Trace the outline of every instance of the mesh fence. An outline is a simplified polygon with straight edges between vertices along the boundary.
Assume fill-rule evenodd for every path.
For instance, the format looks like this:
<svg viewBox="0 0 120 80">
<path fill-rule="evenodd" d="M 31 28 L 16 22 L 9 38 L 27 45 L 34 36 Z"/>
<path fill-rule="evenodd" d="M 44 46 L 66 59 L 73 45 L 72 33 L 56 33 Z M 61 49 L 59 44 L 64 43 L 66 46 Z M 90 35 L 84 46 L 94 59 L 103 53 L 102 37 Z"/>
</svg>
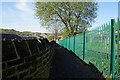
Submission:
<svg viewBox="0 0 120 80">
<path fill-rule="evenodd" d="M 98 68 L 99 71 L 103 73 L 103 75 L 107 78 L 120 78 L 120 23 L 119 19 L 112 19 L 112 20 L 105 24 L 97 28 L 90 31 L 85 32 L 81 34 L 79 34 L 75 36 L 67 38 L 63 40 L 61 40 L 60 39 L 59 44 L 65 48 L 67 48 L 69 50 L 73 51 L 78 57 L 82 59 L 87 63 L 91 63 Z"/>
</svg>

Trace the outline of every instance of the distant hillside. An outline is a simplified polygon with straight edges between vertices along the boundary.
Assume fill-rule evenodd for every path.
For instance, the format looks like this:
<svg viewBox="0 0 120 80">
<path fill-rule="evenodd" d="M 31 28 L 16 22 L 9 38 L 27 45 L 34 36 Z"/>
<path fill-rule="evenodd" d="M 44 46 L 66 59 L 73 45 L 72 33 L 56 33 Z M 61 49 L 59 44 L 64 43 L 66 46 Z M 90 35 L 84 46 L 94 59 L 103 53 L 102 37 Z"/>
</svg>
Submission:
<svg viewBox="0 0 120 80">
<path fill-rule="evenodd" d="M 15 34 L 21 36 L 26 36 L 35 37 L 41 35 L 41 33 L 36 32 L 32 33 L 34 32 L 25 31 L 23 32 L 17 31 L 13 29 L 0 29 L 0 33 Z"/>
</svg>

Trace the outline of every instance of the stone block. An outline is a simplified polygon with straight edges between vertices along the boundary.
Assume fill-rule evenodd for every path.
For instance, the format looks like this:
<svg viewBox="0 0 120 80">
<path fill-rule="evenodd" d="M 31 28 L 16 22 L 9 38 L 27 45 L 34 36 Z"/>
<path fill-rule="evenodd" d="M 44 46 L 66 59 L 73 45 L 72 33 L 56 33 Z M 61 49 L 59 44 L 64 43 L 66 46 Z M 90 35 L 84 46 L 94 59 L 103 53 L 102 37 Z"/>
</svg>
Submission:
<svg viewBox="0 0 120 80">
<path fill-rule="evenodd" d="M 20 57 L 25 57 L 30 56 L 29 48 L 28 47 L 25 40 L 18 40 L 20 41 L 17 40 L 15 41 L 14 41 L 18 54 Z"/>
<path fill-rule="evenodd" d="M 14 46 L 13 47 L 12 41 L 8 40 L 9 41 L 2 41 L 2 62 L 14 59 L 18 58 L 17 57 Z"/>
<path fill-rule="evenodd" d="M 3 70 L 6 69 L 6 63 L 2 63 L 2 68 Z"/>
<path fill-rule="evenodd" d="M 35 67 L 39 64 L 37 63 L 41 63 L 37 61 L 39 60 L 34 60 L 36 61 L 32 61 L 32 66 Z"/>
<path fill-rule="evenodd" d="M 18 80 L 18 76 L 16 75 L 13 76 L 8 78 L 10 80 Z"/>
<path fill-rule="evenodd" d="M 7 62 L 7 66 L 8 68 L 19 64 L 24 63 L 24 59 L 19 59 L 15 60 Z"/>
<path fill-rule="evenodd" d="M 37 45 L 36 40 L 28 40 L 27 42 L 31 51 L 32 54 L 38 54 L 39 52 L 38 53 L 38 49 Z"/>
<path fill-rule="evenodd" d="M 35 60 L 36 60 L 36 56 L 29 56 L 31 57 L 26 57 L 25 60 L 25 62 L 29 62 Z"/>
<path fill-rule="evenodd" d="M 11 75 L 15 73 L 16 72 L 16 68 L 14 67 L 10 67 L 12 68 L 6 69 L 6 70 L 2 72 L 2 76 L 3 78 L 6 77 L 6 78 Z"/>
<path fill-rule="evenodd" d="M 29 68 L 31 65 L 31 63 L 26 63 L 19 65 L 17 68 L 18 71 L 22 71 Z"/>
<path fill-rule="evenodd" d="M 37 67 L 32 67 L 30 70 L 30 74 L 34 73 L 37 69 Z"/>
<path fill-rule="evenodd" d="M 29 71 L 24 71 L 24 72 L 19 74 L 19 79 L 24 79 L 25 77 L 25 76 L 29 75 Z"/>
</svg>

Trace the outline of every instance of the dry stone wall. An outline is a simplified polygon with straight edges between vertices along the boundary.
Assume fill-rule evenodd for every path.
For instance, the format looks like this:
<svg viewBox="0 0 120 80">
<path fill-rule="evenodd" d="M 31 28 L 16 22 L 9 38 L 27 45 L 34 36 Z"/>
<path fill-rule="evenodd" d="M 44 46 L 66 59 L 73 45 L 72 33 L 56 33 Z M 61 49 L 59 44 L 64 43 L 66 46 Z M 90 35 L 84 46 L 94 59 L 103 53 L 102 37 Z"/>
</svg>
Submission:
<svg viewBox="0 0 120 80">
<path fill-rule="evenodd" d="M 32 40 L 10 40 L 2 41 L 2 80 L 10 79 L 11 80 L 24 80 L 28 79 L 29 80 L 40 78 L 49 78 L 50 67 L 52 59 L 52 55 L 54 54 L 54 50 L 51 46 L 47 39 L 38 39 L 40 40 L 34 39 L 30 39 Z"/>
</svg>

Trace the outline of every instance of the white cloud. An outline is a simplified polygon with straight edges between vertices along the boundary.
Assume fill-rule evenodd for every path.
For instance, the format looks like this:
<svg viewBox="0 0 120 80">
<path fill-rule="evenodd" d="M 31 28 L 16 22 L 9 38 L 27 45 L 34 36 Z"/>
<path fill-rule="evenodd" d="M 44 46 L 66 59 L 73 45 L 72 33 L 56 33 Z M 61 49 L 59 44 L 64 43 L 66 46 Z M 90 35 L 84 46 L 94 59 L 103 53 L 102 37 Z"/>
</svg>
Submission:
<svg viewBox="0 0 120 80">
<path fill-rule="evenodd" d="M 21 1 L 17 2 L 15 6 L 16 6 L 16 8 L 22 11 L 23 11 L 33 14 L 35 12 L 29 7 L 28 3 L 27 5 L 28 0 L 19 0 Z"/>
</svg>

